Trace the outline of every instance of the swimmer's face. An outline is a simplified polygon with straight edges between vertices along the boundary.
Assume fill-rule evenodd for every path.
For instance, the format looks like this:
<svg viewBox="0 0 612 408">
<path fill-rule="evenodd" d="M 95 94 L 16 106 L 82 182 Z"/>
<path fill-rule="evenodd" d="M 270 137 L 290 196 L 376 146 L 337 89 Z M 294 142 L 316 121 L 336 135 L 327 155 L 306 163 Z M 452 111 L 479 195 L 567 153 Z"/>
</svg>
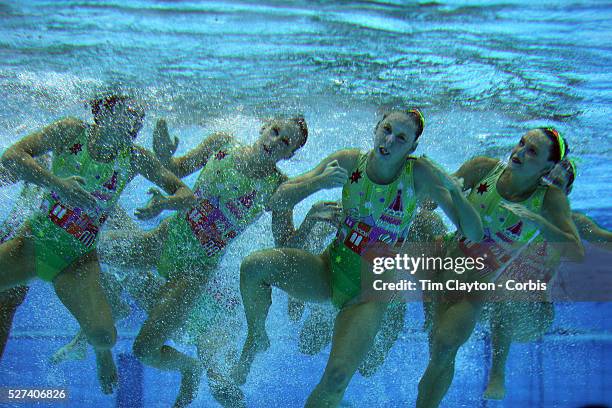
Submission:
<svg viewBox="0 0 612 408">
<path fill-rule="evenodd" d="M 375 132 L 374 150 L 376 157 L 391 162 L 396 162 L 404 159 L 416 149 L 417 142 L 416 137 L 417 127 L 413 120 L 406 114 L 399 112 L 392 112 L 384 118 L 378 125 Z"/>
<path fill-rule="evenodd" d="M 277 120 L 275 119 L 264 125 L 261 130 L 261 135 L 256 144 L 256 148 L 260 149 L 262 155 L 275 161 L 290 159 L 301 146 L 303 138 L 299 125 L 291 120 Z"/>
<path fill-rule="evenodd" d="M 534 129 L 522 136 L 519 142 L 514 148 L 507 164 L 515 171 L 527 176 L 541 177 L 550 171 L 555 163 L 549 159 L 552 141 L 539 129 Z"/>
<path fill-rule="evenodd" d="M 107 154 L 115 154 L 119 151 L 132 145 L 133 140 L 142 127 L 144 115 L 144 111 L 140 107 L 127 103 L 117 103 L 112 108 L 103 110 L 96 118 L 96 122 L 99 127 L 99 135 L 96 141 L 98 147 L 101 152 Z"/>
</svg>

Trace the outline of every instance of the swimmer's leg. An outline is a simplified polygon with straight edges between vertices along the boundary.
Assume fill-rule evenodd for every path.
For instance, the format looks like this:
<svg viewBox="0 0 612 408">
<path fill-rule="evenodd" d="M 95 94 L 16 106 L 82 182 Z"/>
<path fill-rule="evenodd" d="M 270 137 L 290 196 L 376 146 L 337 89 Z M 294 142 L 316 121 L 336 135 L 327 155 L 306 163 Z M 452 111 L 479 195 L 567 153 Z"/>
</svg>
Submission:
<svg viewBox="0 0 612 408">
<path fill-rule="evenodd" d="M 29 230 L 23 230 L 18 236 L 0 245 L 0 291 L 7 290 L 17 286 L 24 285 L 30 280 L 36 276 L 35 261 L 35 252 L 32 240 L 26 236 Z"/>
<path fill-rule="evenodd" d="M 116 367 L 110 350 L 116 342 L 116 330 L 114 325 L 110 306 L 100 282 L 101 273 L 96 252 L 92 251 L 77 260 L 54 278 L 53 283 L 57 296 L 77 320 L 88 341 L 94 348 L 96 355 L 98 370 L 98 376 L 103 392 L 107 394 L 112 393 L 118 381 Z"/>
<path fill-rule="evenodd" d="M 18 307 L 22 304 L 29 289 L 27 286 L 19 286 L 0 293 L 0 359 L 1 361 L 11 328 L 14 316 Z"/>
<path fill-rule="evenodd" d="M 103 290 L 111 307 L 113 321 L 118 321 L 128 316 L 131 310 L 129 306 L 121 297 L 122 288 L 118 280 L 113 274 L 107 273 L 102 273 L 100 277 Z M 76 361 L 85 359 L 87 355 L 87 337 L 81 328 L 70 342 L 57 350 L 50 359 L 50 364 L 58 364 L 67 361 Z"/>
<path fill-rule="evenodd" d="M 101 276 L 101 284 L 111 308 L 112 315 L 115 322 L 124 319 L 130 314 L 131 310 L 129 306 L 121 297 L 123 289 L 118 279 L 112 273 L 103 273 Z"/>
<path fill-rule="evenodd" d="M 241 293 L 245 310 L 248 328 L 247 337 L 239 361 L 233 371 L 232 376 L 238 384 L 245 384 L 250 368 L 257 353 L 266 350 L 269 346 L 269 342 L 265 327 L 265 322 L 271 302 L 271 286 L 276 286 L 299 300 L 308 301 L 323 301 L 330 298 L 331 292 L 327 257 L 314 255 L 302 250 L 289 248 L 258 251 L 248 256 L 241 264 Z"/>
<path fill-rule="evenodd" d="M 469 338 L 475 326 L 482 307 L 482 302 L 463 298 L 448 305 L 440 312 L 436 314 L 436 319 L 430 337 L 430 356 L 428 366 L 419 384 L 416 408 L 434 408 L 438 406 L 448 389 L 454 376 L 454 367 L 457 351 Z"/>
<path fill-rule="evenodd" d="M 180 391 L 175 402 L 176 407 L 186 406 L 194 400 L 197 394 L 202 371 L 201 362 L 165 344 L 175 331 L 184 324 L 193 308 L 196 300 L 203 290 L 210 271 L 195 274 L 185 273 L 178 273 L 164 285 L 158 295 L 158 300 L 149 311 L 147 319 L 144 323 L 133 345 L 134 354 L 144 363 L 164 371 L 179 371 L 182 376 Z"/>
<path fill-rule="evenodd" d="M 168 219 L 161 222 L 159 226 L 149 231 L 144 231 L 138 228 L 130 228 L 122 230 L 110 230 L 101 235 L 100 241 L 98 245 L 98 250 L 101 262 L 108 265 L 116 267 L 147 269 L 154 268 L 157 264 L 160 256 L 162 252 L 163 244 L 167 235 Z"/>
<path fill-rule="evenodd" d="M 500 400 L 504 398 L 505 394 L 505 368 L 512 341 L 512 329 L 509 325 L 512 323 L 508 320 L 508 315 L 504 313 L 505 304 L 497 301 L 494 305 L 490 324 L 491 334 L 492 358 L 491 368 L 487 387 L 482 398 L 489 399 Z"/>
<path fill-rule="evenodd" d="M 84 360 L 87 356 L 87 350 L 88 344 L 87 337 L 81 328 L 70 342 L 60 348 L 53 354 L 49 360 L 50 364 L 56 365 L 66 361 L 75 361 Z"/>
<path fill-rule="evenodd" d="M 376 372 L 384 362 L 389 352 L 397 340 L 404 326 L 406 307 L 406 303 L 402 302 L 397 304 L 392 305 L 388 308 L 382 323 L 380 331 L 375 340 L 365 359 L 359 367 L 359 372 L 365 377 L 369 377 L 375 374 Z"/>
<path fill-rule="evenodd" d="M 309 397 L 305 406 L 311 408 L 330 407 L 337 407 L 340 403 L 347 387 L 355 372 L 370 348 L 379 328 L 387 306 L 385 302 L 370 302 L 348 306 L 342 309 L 336 319 L 330 356 L 322 378 Z"/>
<path fill-rule="evenodd" d="M 488 385 L 484 393 L 484 398 L 491 399 L 503 399 L 505 395 L 505 367 L 512 342 L 529 342 L 539 339 L 550 327 L 554 319 L 554 305 L 550 302 L 540 302 L 527 301 L 523 302 L 494 302 L 491 321 L 492 362 Z"/>
<path fill-rule="evenodd" d="M 226 408 L 239 408 L 246 407 L 246 402 L 245 397 L 242 391 L 229 376 L 226 371 L 217 363 L 217 359 L 223 347 L 227 341 L 227 337 L 223 334 L 223 330 L 218 331 L 208 330 L 204 330 L 200 335 L 197 341 L 198 358 L 205 367 L 209 386 L 211 394 L 220 405 Z"/>
</svg>

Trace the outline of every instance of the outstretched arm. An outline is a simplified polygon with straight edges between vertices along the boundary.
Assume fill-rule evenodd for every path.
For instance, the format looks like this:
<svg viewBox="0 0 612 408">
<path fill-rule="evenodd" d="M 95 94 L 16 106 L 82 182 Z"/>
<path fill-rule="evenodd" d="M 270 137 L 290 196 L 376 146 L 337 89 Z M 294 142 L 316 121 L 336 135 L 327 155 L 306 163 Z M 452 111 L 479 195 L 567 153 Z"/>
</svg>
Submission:
<svg viewBox="0 0 612 408">
<path fill-rule="evenodd" d="M 154 217 L 164 210 L 180 210 L 187 209 L 195 203 L 195 197 L 189 188 L 159 162 L 152 153 L 139 146 L 133 147 L 133 169 L 135 173 L 141 174 L 150 181 L 161 187 L 166 192 L 171 196 L 163 196 L 159 190 L 152 189 L 148 191 L 153 196 L 145 208 L 138 209 L 136 213 L 137 217 L 141 219 L 149 219 Z"/>
<path fill-rule="evenodd" d="M 176 136 L 172 142 L 169 134 L 166 121 L 160 118 L 156 124 L 153 135 L 153 149 L 157 157 L 162 164 L 179 178 L 182 178 L 192 173 L 205 166 L 207 159 L 216 151 L 230 142 L 234 139 L 231 135 L 219 132 L 212 134 L 203 141 L 195 148 L 183 156 L 175 158 L 171 156 L 176 152 L 179 141 Z"/>
<path fill-rule="evenodd" d="M 322 189 L 328 189 L 342 186 L 346 181 L 348 177 L 348 173 L 355 165 L 359 156 L 359 151 L 355 149 L 348 149 L 336 152 L 321 161 L 315 168 L 308 172 L 294 178 L 290 179 L 281 185 L 272 196 L 268 204 L 268 210 L 273 210 L 280 211 L 292 208 L 298 203 L 310 195 Z"/>
<path fill-rule="evenodd" d="M 479 215 L 475 208 L 469 203 L 462 193 L 461 187 L 457 180 L 445 173 L 442 169 L 426 158 L 418 158 L 414 166 L 415 184 L 415 189 L 418 196 L 422 199 L 426 199 L 430 198 L 437 202 L 446 214 L 462 233 L 470 240 L 478 242 L 483 238 L 483 229 L 481 220 Z"/>
</svg>

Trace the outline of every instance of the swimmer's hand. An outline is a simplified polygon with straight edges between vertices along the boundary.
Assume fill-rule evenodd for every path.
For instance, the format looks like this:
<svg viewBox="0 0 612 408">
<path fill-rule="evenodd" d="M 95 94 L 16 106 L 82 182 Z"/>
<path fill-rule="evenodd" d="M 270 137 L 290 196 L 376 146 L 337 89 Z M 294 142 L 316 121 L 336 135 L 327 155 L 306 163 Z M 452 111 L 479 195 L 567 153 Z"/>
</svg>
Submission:
<svg viewBox="0 0 612 408">
<path fill-rule="evenodd" d="M 172 156 L 173 156 L 177 149 L 179 141 L 178 137 L 175 136 L 173 141 L 171 140 L 166 121 L 163 119 L 158 119 L 153 132 L 153 151 L 162 164 L 167 164 Z"/>
<path fill-rule="evenodd" d="M 441 185 L 446 189 L 450 191 L 458 190 L 462 191 L 464 182 L 463 178 L 458 178 L 454 176 L 449 174 L 436 163 L 424 155 L 418 160 L 424 164 L 428 166 L 437 177 L 440 181 Z"/>
<path fill-rule="evenodd" d="M 331 201 L 321 201 L 314 204 L 309 211 L 306 217 L 312 220 L 317 221 L 323 221 L 335 226 L 340 224 L 341 220 L 342 212 L 342 207 L 337 202 Z"/>
<path fill-rule="evenodd" d="M 329 189 L 337 187 L 342 187 L 348 178 L 348 172 L 343 168 L 339 164 L 337 160 L 333 160 L 332 162 L 328 163 L 323 171 L 319 177 L 319 184 L 322 189 Z"/>
<path fill-rule="evenodd" d="M 97 203 L 95 197 L 85 190 L 83 187 L 86 183 L 84 178 L 77 176 L 71 176 L 60 180 L 60 183 L 56 186 L 55 191 L 68 203 L 72 206 L 82 209 L 89 212 L 95 210 Z"/>
<path fill-rule="evenodd" d="M 141 220 L 146 220 L 151 219 L 159 215 L 162 211 L 166 209 L 167 198 L 161 192 L 161 191 L 155 188 L 151 188 L 148 192 L 152 197 L 151 198 L 145 207 L 136 209 L 135 214 L 136 217 Z"/>
</svg>

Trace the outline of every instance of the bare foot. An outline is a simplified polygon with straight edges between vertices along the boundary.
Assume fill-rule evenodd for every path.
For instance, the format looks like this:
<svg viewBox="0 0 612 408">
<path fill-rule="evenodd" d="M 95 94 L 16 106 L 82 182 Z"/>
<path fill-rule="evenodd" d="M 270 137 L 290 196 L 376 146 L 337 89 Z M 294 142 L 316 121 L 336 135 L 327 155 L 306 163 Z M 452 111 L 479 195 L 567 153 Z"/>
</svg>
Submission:
<svg viewBox="0 0 612 408">
<path fill-rule="evenodd" d="M 232 372 L 231 376 L 238 385 L 242 385 L 245 383 L 253 362 L 257 353 L 263 352 L 269 348 L 270 342 L 265 330 L 262 330 L 261 334 L 255 335 L 248 334 L 239 360 Z"/>
<path fill-rule="evenodd" d="M 175 408 L 180 408 L 188 406 L 196 398 L 199 388 L 202 372 L 202 365 L 198 362 L 189 368 L 181 372 L 182 376 L 180 390 L 174 405 Z"/>
<path fill-rule="evenodd" d="M 49 360 L 50 364 L 55 365 L 67 361 L 77 361 L 84 360 L 87 355 L 87 351 L 88 343 L 86 338 L 79 332 L 69 343 L 57 350 Z"/>
<path fill-rule="evenodd" d="M 502 400 L 505 396 L 506 391 L 505 388 L 505 381 L 504 376 L 495 376 L 491 375 L 487 388 L 484 392 L 483 397 L 484 399 L 497 400 Z"/>
<path fill-rule="evenodd" d="M 114 388 L 118 385 L 118 376 L 116 367 L 110 349 L 102 352 L 96 352 L 96 360 L 98 377 L 103 394 L 111 394 L 114 392 Z"/>
<path fill-rule="evenodd" d="M 239 387 L 230 379 L 221 374 L 215 373 L 210 373 L 208 376 L 208 382 L 212 396 L 225 408 L 246 408 L 245 396 Z"/>
</svg>

